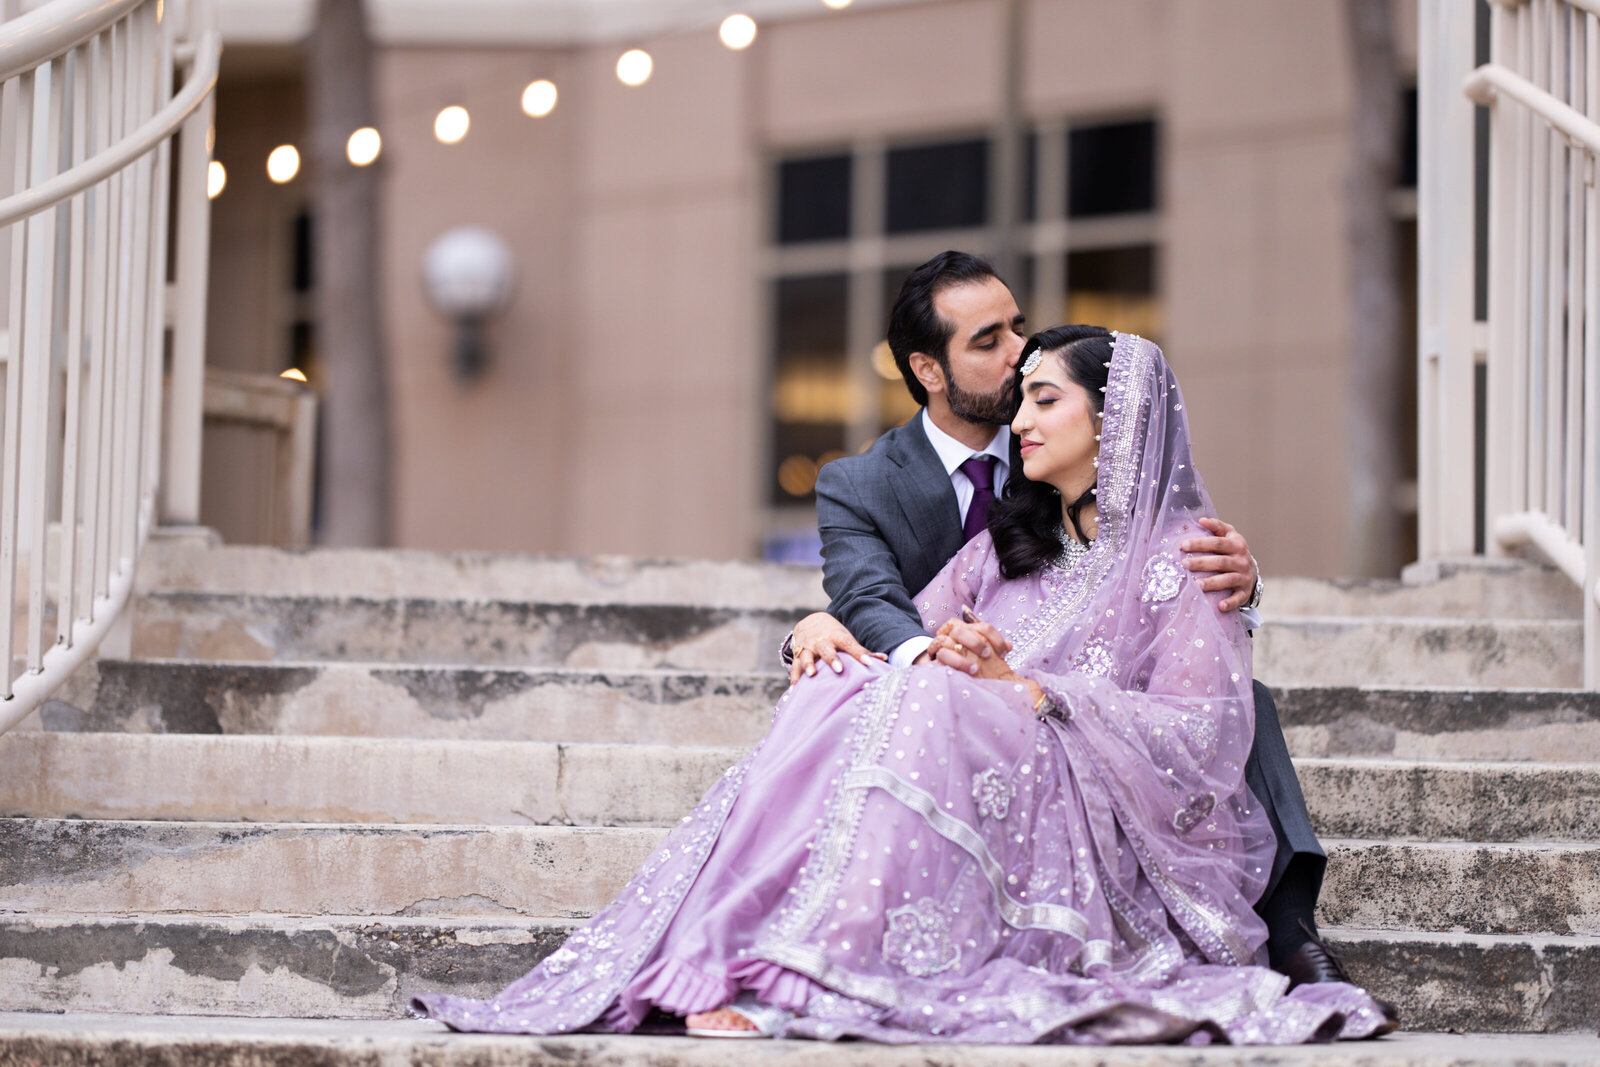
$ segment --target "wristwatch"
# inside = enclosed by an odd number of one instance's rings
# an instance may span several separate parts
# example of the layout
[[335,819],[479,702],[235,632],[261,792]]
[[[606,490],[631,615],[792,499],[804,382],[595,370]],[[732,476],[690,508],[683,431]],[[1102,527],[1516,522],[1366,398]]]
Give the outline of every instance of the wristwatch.
[[1251,558],[1253,567],[1256,571],[1257,577],[1250,597],[1243,607],[1249,609],[1257,609],[1260,604],[1264,590],[1264,583],[1258,564],[1252,554]]

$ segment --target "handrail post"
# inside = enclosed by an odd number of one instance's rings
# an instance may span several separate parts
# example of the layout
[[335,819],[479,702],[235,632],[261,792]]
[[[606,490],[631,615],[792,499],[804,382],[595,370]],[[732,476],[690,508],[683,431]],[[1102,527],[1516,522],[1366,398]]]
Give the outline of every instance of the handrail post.
[[1418,340],[1418,464],[1419,556],[1424,559],[1471,554],[1475,548],[1476,504],[1473,466],[1460,458],[1473,456],[1475,435],[1474,417],[1475,355],[1473,350],[1474,262],[1473,236],[1474,112],[1460,87],[1475,65],[1473,6],[1454,0],[1421,0],[1419,13]]
[[[177,228],[175,246],[175,307],[169,308],[173,328],[172,373],[166,423],[160,523],[168,525],[197,525],[200,520],[201,442],[203,422],[207,276],[209,268],[209,207],[207,184],[213,134],[214,94],[209,94],[182,126],[177,172]],[[197,41],[214,28],[214,11],[210,2],[187,3],[187,41]]]

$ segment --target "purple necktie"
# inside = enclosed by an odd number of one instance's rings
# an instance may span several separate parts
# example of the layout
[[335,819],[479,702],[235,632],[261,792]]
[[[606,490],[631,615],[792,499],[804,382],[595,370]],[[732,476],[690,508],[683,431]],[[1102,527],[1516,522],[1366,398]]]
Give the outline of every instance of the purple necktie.
[[968,541],[985,527],[990,505],[994,499],[993,484],[993,468],[997,458],[992,455],[975,455],[961,464],[960,469],[972,483],[974,491],[963,527],[963,535]]

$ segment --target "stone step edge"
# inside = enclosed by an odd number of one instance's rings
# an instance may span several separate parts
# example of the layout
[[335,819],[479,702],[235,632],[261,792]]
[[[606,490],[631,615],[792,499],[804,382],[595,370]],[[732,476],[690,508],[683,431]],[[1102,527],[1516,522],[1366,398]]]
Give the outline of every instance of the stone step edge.
[[568,1067],[572,1064],[631,1064],[640,1067],[742,1067],[754,1061],[778,1067],[806,1064],[870,1067],[1007,1067],[1012,1064],[1129,1067],[1202,1064],[1208,1067],[1303,1067],[1310,1064],[1372,1067],[1596,1067],[1600,1059],[1590,1035],[1462,1034],[1399,1033],[1377,1041],[1293,1048],[1159,1047],[1072,1050],[1058,1046],[895,1046],[784,1041],[760,1043],[646,1035],[582,1035],[560,1038],[453,1034],[436,1022],[409,1019],[364,1021],[241,1018],[218,1016],[130,1016],[80,1013],[65,1016],[0,1013],[0,1053],[51,1065],[90,1061],[105,1067],[161,1062],[169,1067],[203,1067],[223,1061],[243,1067],[305,1062],[333,1065],[410,1064],[419,1067]]

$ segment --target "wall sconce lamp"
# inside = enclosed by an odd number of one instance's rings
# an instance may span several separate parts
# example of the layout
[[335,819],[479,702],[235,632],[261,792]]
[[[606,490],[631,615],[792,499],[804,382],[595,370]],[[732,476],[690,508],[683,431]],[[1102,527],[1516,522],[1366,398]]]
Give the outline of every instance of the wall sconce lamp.
[[509,302],[514,282],[513,254],[505,241],[495,233],[482,227],[464,226],[451,229],[435,239],[424,254],[423,277],[428,298],[436,310],[456,325],[454,367],[457,380],[463,384],[473,382],[483,370],[487,357],[483,336],[484,322]]

